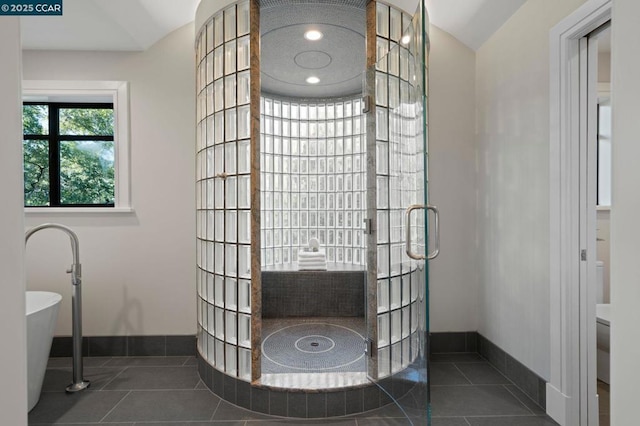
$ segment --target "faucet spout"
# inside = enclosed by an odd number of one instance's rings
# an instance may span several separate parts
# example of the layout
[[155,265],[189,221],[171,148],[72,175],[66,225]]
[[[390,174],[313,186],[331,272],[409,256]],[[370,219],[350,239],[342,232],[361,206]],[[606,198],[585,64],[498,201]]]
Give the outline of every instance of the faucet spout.
[[37,232],[44,229],[57,229],[66,233],[70,238],[72,252],[73,262],[70,269],[66,272],[72,274],[72,285],[81,285],[81,267],[79,259],[79,241],[75,232],[67,226],[54,223],[46,223],[34,227],[26,231],[25,236],[25,245],[30,237]]

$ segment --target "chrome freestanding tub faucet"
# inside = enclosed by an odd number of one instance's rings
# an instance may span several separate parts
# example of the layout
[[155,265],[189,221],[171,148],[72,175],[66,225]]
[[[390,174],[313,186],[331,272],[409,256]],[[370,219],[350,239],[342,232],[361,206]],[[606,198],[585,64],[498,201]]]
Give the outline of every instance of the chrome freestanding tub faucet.
[[57,229],[63,231],[70,237],[73,260],[71,267],[66,272],[71,274],[72,282],[72,347],[73,369],[73,382],[66,389],[67,392],[75,392],[83,390],[90,386],[90,382],[83,379],[82,338],[81,275],[81,265],[79,259],[79,241],[75,232],[68,227],[60,224],[50,223],[46,223],[34,227],[26,231],[25,236],[25,245],[33,234],[43,229]]

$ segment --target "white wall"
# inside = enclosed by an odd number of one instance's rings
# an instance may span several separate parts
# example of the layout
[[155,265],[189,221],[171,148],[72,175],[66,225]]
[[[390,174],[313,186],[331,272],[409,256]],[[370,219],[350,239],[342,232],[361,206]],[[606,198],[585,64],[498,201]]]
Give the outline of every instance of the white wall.
[[[25,51],[23,56],[24,78],[31,80],[122,80],[130,81],[131,163],[131,182],[132,200],[135,214],[27,214],[26,225],[30,227],[45,222],[60,222],[73,228],[79,236],[83,279],[83,333],[88,336],[111,335],[174,335],[195,334],[195,197],[194,193],[195,157],[195,95],[194,34],[193,25],[189,24],[175,31],[144,52],[85,52]],[[71,334],[70,277],[64,270],[72,263],[68,239],[64,234],[47,229],[30,238],[26,254],[28,288],[56,291],[64,296],[56,335]]]
[[21,124],[21,72],[20,31],[19,18],[2,16],[0,21],[0,94],[0,156],[0,196],[2,200],[0,211],[0,263],[2,294],[0,298],[0,335],[6,340],[0,353],[2,385],[0,389],[0,409],[3,424],[20,426],[27,425],[26,347],[25,281],[24,272],[24,240],[22,168]]
[[479,332],[541,376],[548,379],[550,374],[549,343],[549,165],[549,29],[581,4],[584,0],[528,0],[476,53],[476,64],[478,168],[478,258],[480,281]]
[[622,426],[637,423],[638,403],[637,386],[640,381],[640,369],[636,366],[640,356],[640,341],[636,338],[640,321],[640,277],[637,263],[640,258],[638,214],[640,210],[640,197],[638,192],[640,147],[639,139],[640,131],[640,79],[640,59],[638,52],[640,37],[637,26],[637,20],[640,15],[640,3],[636,0],[614,0],[612,14],[612,89],[613,135],[615,142],[613,149],[613,185],[611,219],[611,291],[612,313],[611,344],[611,425]]
[[439,28],[431,25],[431,45],[429,65],[429,202],[439,208],[441,213],[441,253],[430,265],[430,331],[477,331],[478,278],[476,267],[476,240],[475,205],[476,201],[475,166],[475,52]]

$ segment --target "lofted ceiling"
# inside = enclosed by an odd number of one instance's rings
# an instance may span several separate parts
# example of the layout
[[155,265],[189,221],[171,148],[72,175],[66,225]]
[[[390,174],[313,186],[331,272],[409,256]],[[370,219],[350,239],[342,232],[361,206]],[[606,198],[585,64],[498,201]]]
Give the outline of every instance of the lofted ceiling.
[[[262,61],[262,90],[275,95],[308,98],[349,96],[361,91],[365,63],[364,44],[366,0],[260,0],[261,9]],[[144,51],[169,33],[193,20],[200,0],[64,0],[63,15],[50,17],[32,16],[21,17],[23,49],[59,50]],[[431,23],[452,35],[473,50],[479,48],[526,0],[425,0]],[[417,9],[420,0],[390,0],[399,8],[412,13]],[[319,30],[325,35],[321,40],[310,42],[301,36],[311,27]],[[321,81],[313,86],[304,80],[311,75],[318,77]]]
[[[50,17],[30,16],[21,17],[23,48],[28,49],[65,50],[120,50],[137,51],[144,50],[172,31],[193,20],[199,0],[64,0],[63,16]],[[449,33],[475,51],[527,0],[425,0],[430,17],[431,23]],[[407,11],[412,12],[416,9],[419,0],[395,0],[392,2]]]

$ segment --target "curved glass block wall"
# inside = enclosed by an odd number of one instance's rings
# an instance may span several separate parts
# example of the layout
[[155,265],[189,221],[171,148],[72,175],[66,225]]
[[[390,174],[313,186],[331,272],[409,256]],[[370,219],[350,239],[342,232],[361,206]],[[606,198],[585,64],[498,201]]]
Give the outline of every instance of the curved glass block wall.
[[250,1],[241,1],[217,12],[203,27],[197,39],[196,53],[197,73],[197,122],[196,187],[197,214],[196,229],[197,235],[198,351],[209,364],[229,375],[251,381],[251,226],[251,178],[250,61]]
[[[406,236],[405,209],[412,204],[424,204],[425,196],[424,167],[426,163],[425,140],[425,108],[423,101],[423,59],[415,56],[422,54],[416,42],[414,30],[419,23],[413,17],[381,2],[376,3],[376,65],[369,75],[375,75],[376,212],[377,232],[377,314],[378,378],[383,378],[403,370],[418,357],[423,349],[418,331],[424,330],[425,312],[425,279],[424,262],[418,262],[408,257],[405,250]],[[425,230],[422,218],[414,218],[410,232],[415,252],[425,253]]]
[[366,205],[365,170],[365,129],[361,97],[323,101],[282,100],[263,95],[261,102],[261,200],[262,265],[266,267],[295,262],[298,250],[308,246],[309,238],[316,238],[326,251],[327,261],[360,265],[365,264],[363,226]]
[[[260,387],[261,279],[261,268],[294,262],[296,252],[315,236],[327,250],[328,261],[361,265],[367,272],[367,338],[371,340],[367,361],[368,386],[386,387],[384,392],[399,398],[408,387],[390,385],[398,378],[418,387],[426,384],[427,293],[426,289],[427,265],[410,259],[405,252],[406,224],[404,211],[411,204],[426,204],[426,70],[427,52],[426,15],[422,1],[418,14],[413,17],[381,2],[367,2],[367,58],[365,102],[358,96],[336,99],[286,99],[259,93],[259,0],[243,0],[236,3],[214,1],[206,4],[227,4],[207,17],[196,39],[197,89],[197,238],[198,350],[203,381],[227,400],[224,390],[233,378],[233,389]],[[426,239],[425,217],[414,217],[409,234],[415,251],[425,253]],[[373,232],[364,234],[364,218],[371,219]],[[248,401],[238,399],[230,401],[242,405]]]

